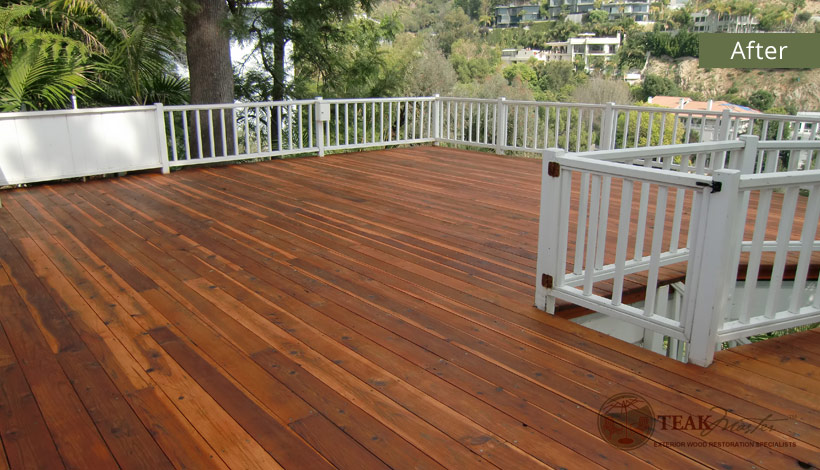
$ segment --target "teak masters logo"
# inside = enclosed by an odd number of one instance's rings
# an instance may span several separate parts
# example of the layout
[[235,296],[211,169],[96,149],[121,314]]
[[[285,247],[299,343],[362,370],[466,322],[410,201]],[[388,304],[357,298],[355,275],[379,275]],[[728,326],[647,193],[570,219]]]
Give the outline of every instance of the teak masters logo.
[[623,393],[610,397],[600,408],[598,418],[598,427],[601,437],[610,444],[620,449],[627,450],[635,449],[646,443],[654,431],[656,421],[654,413],[649,403],[641,396],[630,393]]
[[[796,441],[782,438],[775,433],[775,424],[790,419],[784,416],[780,417],[770,414],[755,418],[738,416],[716,405],[704,413],[691,414],[683,412],[672,414],[656,414],[647,399],[635,393],[619,393],[608,398],[599,409],[597,423],[600,436],[611,445],[622,450],[628,451],[638,448],[652,440],[654,447],[693,447],[742,448],[765,447],[771,448],[788,447],[796,447]],[[674,437],[676,440],[662,440],[652,437],[657,429],[665,438]],[[673,407],[661,403],[661,410],[679,411]]]

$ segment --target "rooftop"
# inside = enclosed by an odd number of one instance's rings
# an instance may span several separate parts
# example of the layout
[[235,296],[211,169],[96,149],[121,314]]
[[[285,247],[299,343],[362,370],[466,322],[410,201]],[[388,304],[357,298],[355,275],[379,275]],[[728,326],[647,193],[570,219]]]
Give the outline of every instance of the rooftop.
[[760,111],[744,106],[734,104],[724,101],[719,100],[699,101],[692,100],[691,98],[675,96],[655,96],[649,98],[648,102],[657,105],[664,107],[688,110],[701,110],[716,111],[720,112],[726,109],[732,112],[761,114]]
[[[806,468],[820,466],[820,334],[815,330],[720,352],[709,369],[674,361],[547,314],[532,306],[540,181],[540,161],[434,147],[417,147],[179,171],[166,175],[148,173],[84,183],[49,184],[3,192],[0,227],[0,468],[423,468]],[[642,396],[657,416],[663,416],[647,444],[627,452],[606,443],[599,429],[599,411],[608,398],[623,392]],[[693,429],[699,421],[714,424],[709,432]]]

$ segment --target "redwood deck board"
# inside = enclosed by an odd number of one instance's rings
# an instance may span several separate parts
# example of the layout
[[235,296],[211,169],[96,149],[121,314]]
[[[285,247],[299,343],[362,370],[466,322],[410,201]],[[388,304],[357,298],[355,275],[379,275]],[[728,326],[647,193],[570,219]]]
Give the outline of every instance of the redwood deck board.
[[[192,168],[166,175],[149,173],[93,182],[43,185],[3,192],[0,231],[0,468],[61,468],[63,464],[99,468],[381,468],[804,468],[801,464],[820,466],[820,408],[817,404],[820,357],[816,331],[723,351],[708,370],[678,363],[532,308],[541,162],[445,148],[417,147],[209,168]],[[649,401],[657,414],[696,416],[726,410],[728,420],[774,417],[774,427],[753,433],[730,427],[702,435],[696,430],[656,429],[648,444],[627,453],[608,445],[597,432],[598,409],[609,396],[624,392],[638,393]],[[646,276],[630,276],[624,298],[641,299]],[[684,273],[679,265],[661,269],[662,282],[678,281]],[[86,448],[71,447],[75,428],[90,440]],[[747,447],[759,442],[786,444],[790,447]],[[612,284],[600,283],[596,292],[606,295]],[[670,441],[690,443],[683,447],[664,447]],[[56,403],[72,403],[66,410],[54,409]]]

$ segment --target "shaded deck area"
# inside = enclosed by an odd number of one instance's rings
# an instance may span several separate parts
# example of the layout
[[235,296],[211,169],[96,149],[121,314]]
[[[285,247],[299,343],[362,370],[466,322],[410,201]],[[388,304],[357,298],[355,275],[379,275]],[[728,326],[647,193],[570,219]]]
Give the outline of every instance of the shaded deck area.
[[[3,192],[0,213],[0,468],[90,468],[429,469],[646,468],[797,469],[820,465],[820,333],[813,331],[720,352],[710,369],[682,364],[541,312],[532,306],[541,162],[457,150],[421,147],[180,171],[170,175],[146,174],[90,182],[47,185]],[[598,410],[610,396],[626,392],[639,394],[668,425],[657,424],[650,442],[629,452],[609,445],[598,432]]]

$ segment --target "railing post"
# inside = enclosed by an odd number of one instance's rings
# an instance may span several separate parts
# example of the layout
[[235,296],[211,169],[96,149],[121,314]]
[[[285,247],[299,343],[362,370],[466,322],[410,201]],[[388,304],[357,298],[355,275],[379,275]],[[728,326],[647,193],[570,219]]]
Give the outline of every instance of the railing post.
[[717,346],[717,333],[722,323],[729,305],[728,296],[731,286],[737,279],[736,266],[732,263],[739,240],[734,238],[736,224],[745,222],[745,217],[739,217],[740,196],[739,192],[740,170],[722,169],[713,173],[713,189],[704,189],[702,219],[692,245],[686,279],[687,281],[684,302],[684,309],[686,334],[689,341],[687,354],[689,362],[705,367],[712,363]]
[[330,109],[330,105],[323,102],[323,97],[319,96],[314,99],[316,100],[314,114],[315,126],[314,126],[316,142],[318,150],[318,156],[323,157],[325,153],[324,144],[324,129],[325,131],[324,123],[329,120]]
[[500,155],[504,155],[504,146],[506,145],[507,137],[507,117],[508,109],[505,102],[506,98],[502,97],[497,100],[495,135],[496,138],[495,145],[496,154]]
[[553,148],[543,151],[538,245],[537,254],[537,266],[535,306],[551,314],[555,314],[555,298],[552,294],[553,287],[557,287],[554,283],[562,278],[560,270],[565,267],[560,265],[560,249],[559,244],[561,228],[558,221],[563,220],[561,216],[562,198],[570,196],[562,194],[562,178],[566,177],[563,173],[557,159],[565,154],[565,150],[558,148]]
[[731,114],[728,109],[724,109],[721,115],[720,120],[714,140],[719,141],[723,141],[728,140],[731,128]]
[[434,138],[433,146],[439,146],[442,132],[442,128],[441,111],[442,102],[439,94],[435,94],[433,104],[433,140]]
[[[159,146],[158,150],[162,170],[162,174],[170,174],[170,165],[168,157],[168,147],[167,136],[165,128],[164,107],[162,103],[155,103],[157,141]],[[173,125],[173,120],[170,124]]]
[[600,150],[608,150],[612,149],[614,140],[615,116],[614,102],[608,102],[603,112],[602,119],[600,139]]
[[741,170],[741,174],[754,174],[756,166],[756,162],[758,151],[758,147],[759,137],[755,135],[744,135],[739,137],[744,144],[744,148],[741,156],[741,160],[735,169]]

